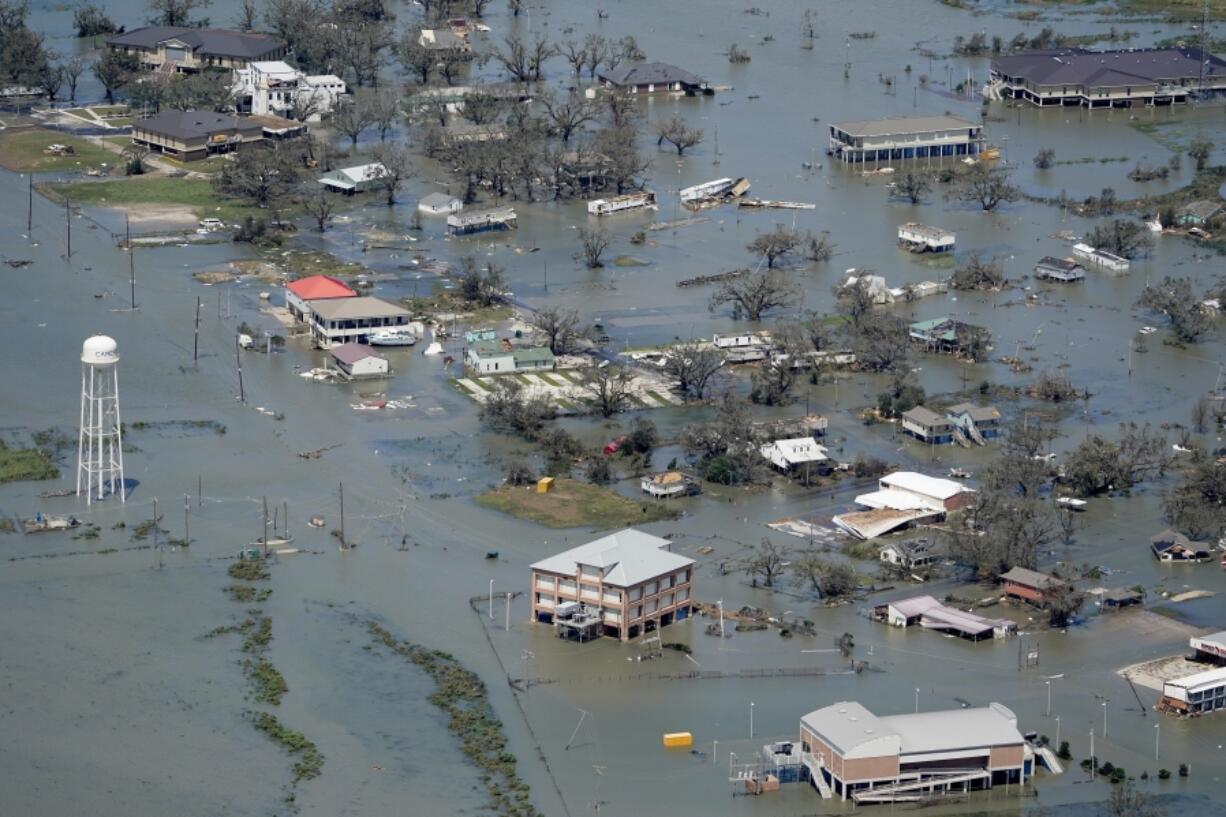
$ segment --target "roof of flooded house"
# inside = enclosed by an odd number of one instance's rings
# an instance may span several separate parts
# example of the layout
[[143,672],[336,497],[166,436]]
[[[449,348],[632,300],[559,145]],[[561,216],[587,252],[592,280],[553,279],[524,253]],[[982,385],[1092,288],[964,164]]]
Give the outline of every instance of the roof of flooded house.
[[616,85],[666,85],[674,83],[681,83],[689,85],[701,85],[704,81],[698,76],[671,64],[660,62],[635,62],[625,63],[610,71],[601,74],[602,79]]
[[968,415],[974,422],[983,422],[1001,419],[1001,413],[994,406],[982,406],[968,402],[963,402],[952,406],[947,409],[947,415],[951,416]]
[[924,426],[947,425],[948,421],[945,417],[923,406],[915,406],[902,414],[903,418]]
[[1052,256],[1045,256],[1040,259],[1036,266],[1039,267],[1045,267],[1058,270],[1071,271],[1082,268],[1080,264],[1070,259],[1059,258]]
[[343,182],[356,183],[380,178],[388,173],[384,165],[378,162],[374,162],[360,165],[337,169],[324,174],[319,181]]
[[353,364],[367,358],[373,358],[384,359],[375,353],[369,347],[359,344],[350,342],[333,347],[330,351],[333,358],[342,363],[349,364]]
[[868,137],[967,129],[979,129],[979,125],[960,117],[948,115],[901,117],[872,120],[845,121],[833,123],[831,127],[853,136]]
[[550,349],[543,347],[520,347],[513,349],[511,353],[516,364],[527,363],[550,362],[554,360],[555,356]]
[[1002,582],[1006,581],[1041,590],[1063,586],[1067,583],[1056,577],[1023,567],[1014,567],[999,577]]
[[[992,58],[993,69],[1006,75],[1022,77],[1031,82],[1045,85],[1124,86],[1141,82],[1147,83],[1200,76],[1202,52],[1196,48],[1136,49],[1102,52],[1074,48],[1070,49],[1036,51]],[[1226,62],[1211,54],[1204,53],[1206,73],[1211,74],[1226,70]]]
[[823,461],[827,459],[826,448],[818,444],[812,436],[776,440],[761,446],[761,453],[770,459],[772,453],[777,453],[785,463],[791,464]]
[[107,40],[107,44],[113,46],[127,46],[152,49],[165,42],[173,40],[180,42],[206,55],[255,59],[285,48],[285,43],[268,34],[221,29],[171,26],[147,26],[117,35]]
[[530,569],[570,576],[577,572],[579,565],[597,567],[603,570],[603,583],[629,587],[694,564],[695,560],[670,552],[670,541],[632,528],[628,528],[566,551],[532,564]]
[[431,207],[447,206],[459,201],[457,197],[445,193],[435,192],[422,197],[419,201],[420,204]]
[[323,300],[327,299],[357,297],[356,291],[334,277],[323,275],[313,275],[287,283],[287,289],[302,300]]
[[880,479],[880,485],[890,488],[909,492],[942,500],[946,500],[969,490],[962,484],[951,480],[933,477],[916,472],[900,471],[885,476]]
[[157,114],[133,123],[133,129],[181,139],[199,138],[223,131],[237,131],[259,129],[259,123],[235,116],[208,111],[190,111],[164,110]]
[[310,301],[311,309],[321,317],[328,320],[339,320],[373,318],[384,318],[406,316],[410,314],[406,309],[378,298],[366,296],[360,296],[349,298],[334,298]]
[[968,748],[1020,745],[1024,740],[1017,728],[1016,714],[998,702],[980,707],[878,717],[857,702],[839,702],[806,714],[801,722],[820,736],[845,758],[863,758],[951,751]]

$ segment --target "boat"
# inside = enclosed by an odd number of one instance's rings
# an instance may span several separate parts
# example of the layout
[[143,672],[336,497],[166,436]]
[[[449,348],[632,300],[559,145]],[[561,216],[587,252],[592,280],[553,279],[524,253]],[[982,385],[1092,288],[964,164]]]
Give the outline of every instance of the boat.
[[370,345],[374,346],[395,347],[412,346],[417,343],[417,338],[409,329],[397,328],[377,330],[371,334],[369,341]]
[[1056,500],[1056,503],[1072,511],[1080,512],[1085,510],[1088,504],[1087,500],[1069,497],[1061,497]]
[[957,467],[953,467],[949,469],[949,477],[959,479],[971,479],[972,473],[966,469]]
[[488,559],[497,559],[499,555],[499,551],[495,550],[487,551],[485,558]]
[[273,534],[269,536],[269,523],[267,502],[266,497],[263,501],[263,535],[249,544],[248,549],[258,549],[263,558],[267,558],[271,548],[284,548],[292,543],[294,539],[288,528],[288,512],[287,503],[284,504],[284,531],[278,534],[274,528]]

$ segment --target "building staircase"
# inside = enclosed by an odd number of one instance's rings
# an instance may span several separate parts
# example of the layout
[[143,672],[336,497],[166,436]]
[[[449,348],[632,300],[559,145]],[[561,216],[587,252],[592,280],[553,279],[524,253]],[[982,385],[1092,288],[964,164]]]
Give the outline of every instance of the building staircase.
[[822,772],[823,763],[820,757],[812,753],[806,752],[802,754],[802,760],[804,764],[809,770],[811,779],[823,799],[832,799],[834,795]]
[[932,775],[918,781],[888,785],[855,791],[851,797],[857,804],[866,803],[880,803],[919,800],[927,795],[932,796],[955,784],[962,784],[966,786],[975,781],[990,779],[990,773],[982,769],[970,771],[960,771],[947,774]]
[[987,444],[982,434],[978,428],[975,422],[968,417],[968,425],[966,429],[967,433],[974,442],[981,446]]

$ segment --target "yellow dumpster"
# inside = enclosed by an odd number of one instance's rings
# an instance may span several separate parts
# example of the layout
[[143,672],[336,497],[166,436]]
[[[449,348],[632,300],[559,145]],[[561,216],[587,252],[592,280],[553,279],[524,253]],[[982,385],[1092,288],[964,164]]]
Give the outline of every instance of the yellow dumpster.
[[537,492],[542,494],[550,492],[554,486],[554,477],[543,477],[538,480],[537,487]]
[[693,742],[693,735],[689,732],[678,732],[674,733],[665,733],[663,736],[663,745],[667,748],[683,748],[692,746]]

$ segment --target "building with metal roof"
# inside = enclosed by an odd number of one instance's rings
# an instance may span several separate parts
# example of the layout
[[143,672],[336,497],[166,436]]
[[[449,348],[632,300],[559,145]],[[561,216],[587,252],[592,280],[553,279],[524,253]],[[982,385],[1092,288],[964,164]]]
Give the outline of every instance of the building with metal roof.
[[1091,108],[1167,105],[1185,102],[1198,93],[1226,90],[1226,61],[1196,48],[1179,48],[1094,51],[1078,48],[1036,51],[994,57],[991,66],[991,78],[986,92],[990,96],[1025,100],[1039,106],[1081,106]]
[[954,425],[948,418],[923,406],[916,406],[901,414],[901,425],[904,432],[928,444],[946,444],[953,442]]
[[356,291],[337,279],[327,275],[314,275],[289,282],[285,285],[286,307],[297,322],[309,321],[310,309],[308,301],[357,297]]
[[281,60],[289,54],[288,44],[268,34],[222,29],[173,26],[146,26],[116,35],[107,40],[107,46],[111,51],[135,57],[143,69],[167,73],[194,73],[202,70],[219,68],[244,69],[254,62]]
[[997,702],[982,707],[878,717],[860,703],[844,701],[812,711],[800,719],[802,762],[809,770],[812,783],[824,797],[836,796],[862,803],[914,800],[919,796],[986,788],[1003,783],[1021,784],[1033,773],[1033,757],[1018,729],[1016,714]]
[[827,449],[817,443],[811,435],[797,438],[781,439],[760,446],[760,453],[776,468],[786,473],[800,467],[828,462]]
[[999,578],[1004,594],[1042,607],[1049,603],[1052,595],[1061,592],[1070,586],[1068,582],[1053,576],[1023,567],[1016,566],[1002,574]]
[[367,346],[349,342],[331,348],[330,354],[338,369],[349,380],[361,378],[380,377],[388,375],[390,370],[389,361],[385,358],[375,353]]
[[705,80],[698,76],[671,64],[660,62],[631,62],[619,64],[616,68],[599,73],[598,78],[606,87],[631,93],[683,92],[690,93],[706,91],[709,87]]
[[984,148],[983,126],[955,116],[937,115],[837,122],[829,125],[829,140],[827,152],[841,161],[851,163],[880,162],[920,159],[927,161],[978,155]]
[[855,499],[856,504],[869,510],[834,515],[831,522],[847,533],[860,539],[871,539],[920,521],[939,520],[948,512],[960,509],[970,502],[973,491],[954,481],[932,477],[914,472],[899,471],[883,477],[879,480],[877,491],[859,495]]
[[385,166],[379,161],[360,165],[337,169],[324,174],[318,180],[321,185],[328,189],[350,195],[368,191],[374,188],[388,172]]
[[689,617],[692,606],[692,576],[694,560],[672,552],[668,540],[631,528],[608,535],[537,562],[531,565],[533,619],[537,622],[563,624],[554,618],[561,611],[582,608],[587,618],[596,617],[604,633],[625,640]]

